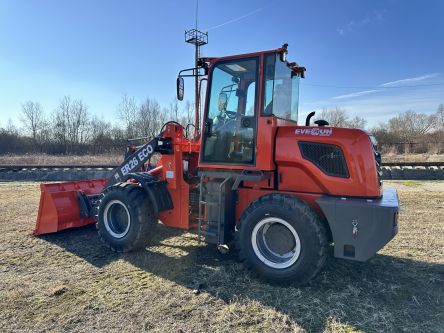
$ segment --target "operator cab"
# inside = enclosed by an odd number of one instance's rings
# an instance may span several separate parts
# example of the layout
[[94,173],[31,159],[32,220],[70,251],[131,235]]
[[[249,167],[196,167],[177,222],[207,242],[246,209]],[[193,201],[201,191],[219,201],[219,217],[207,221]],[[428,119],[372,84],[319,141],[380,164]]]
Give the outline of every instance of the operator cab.
[[213,68],[210,79],[208,106],[204,122],[203,139],[204,143],[202,161],[206,163],[231,164],[253,164],[256,135],[256,125],[258,85],[258,67],[259,61],[258,57],[244,59],[237,59],[219,62]]
[[[277,50],[258,54],[253,56],[249,55],[219,60],[214,63],[210,69],[208,89],[203,128],[201,163],[207,164],[252,165],[256,165],[258,117],[275,117],[293,122],[297,121],[298,112],[299,80],[303,75],[305,69],[283,59],[283,53],[287,53],[285,48]],[[264,67],[262,71],[258,70],[262,63]]]

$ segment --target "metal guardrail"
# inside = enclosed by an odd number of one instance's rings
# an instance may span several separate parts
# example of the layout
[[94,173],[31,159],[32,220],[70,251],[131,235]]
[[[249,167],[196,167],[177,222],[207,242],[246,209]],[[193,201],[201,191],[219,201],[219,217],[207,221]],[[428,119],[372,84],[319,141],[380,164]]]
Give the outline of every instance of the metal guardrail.
[[382,166],[393,167],[405,167],[409,166],[414,167],[440,167],[444,166],[444,162],[386,162],[384,163],[383,161]]
[[[116,165],[0,165],[0,181],[38,181],[42,182],[51,181],[75,181],[89,179],[107,178]],[[404,180],[408,179],[419,180],[444,180],[444,162],[387,162],[382,164],[382,179],[387,180]]]
[[[95,170],[106,169],[111,170],[117,167],[119,165],[113,165],[108,164],[104,165],[0,165],[0,172],[14,171],[29,170],[55,170],[84,169],[88,169]],[[381,166],[390,167],[444,167],[444,162],[383,162]]]

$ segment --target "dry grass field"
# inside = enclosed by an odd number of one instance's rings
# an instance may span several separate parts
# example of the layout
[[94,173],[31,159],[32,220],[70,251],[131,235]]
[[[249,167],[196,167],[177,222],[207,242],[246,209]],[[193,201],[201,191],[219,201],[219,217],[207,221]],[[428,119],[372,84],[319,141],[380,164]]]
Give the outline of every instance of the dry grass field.
[[383,154],[382,157],[383,162],[444,162],[444,154]]
[[123,160],[124,153],[123,150],[121,154],[108,154],[86,155],[58,155],[36,154],[12,155],[0,155],[0,165],[76,165],[115,165],[120,164]]
[[[36,154],[14,155],[0,155],[0,165],[82,165],[115,165],[120,164],[123,160],[124,151],[120,153],[112,154],[82,155],[56,155]],[[385,154],[383,157],[383,162],[444,162],[444,154]]]
[[[154,238],[151,246],[141,252],[121,255],[110,253],[98,240],[93,226],[40,237],[31,236],[37,211],[39,194],[37,183],[0,183],[0,332],[248,332],[444,332],[444,182],[386,182],[386,185],[398,188],[402,205],[400,216],[400,231],[396,238],[367,263],[362,264],[330,258],[325,268],[315,280],[303,287],[293,286],[282,287],[265,284],[257,280],[236,261],[234,255],[221,255],[213,247],[198,243],[195,233],[185,233],[163,228]],[[202,283],[201,293],[193,294],[195,283]]]

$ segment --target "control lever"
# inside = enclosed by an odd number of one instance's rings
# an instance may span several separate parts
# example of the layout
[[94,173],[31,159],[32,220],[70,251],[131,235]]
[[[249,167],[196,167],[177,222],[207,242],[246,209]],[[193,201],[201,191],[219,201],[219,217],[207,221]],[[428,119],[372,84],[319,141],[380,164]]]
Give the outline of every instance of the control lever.
[[212,127],[213,123],[212,119],[208,119],[210,120],[206,120],[204,124],[204,129],[205,135],[209,137],[210,135],[211,137],[212,131]]

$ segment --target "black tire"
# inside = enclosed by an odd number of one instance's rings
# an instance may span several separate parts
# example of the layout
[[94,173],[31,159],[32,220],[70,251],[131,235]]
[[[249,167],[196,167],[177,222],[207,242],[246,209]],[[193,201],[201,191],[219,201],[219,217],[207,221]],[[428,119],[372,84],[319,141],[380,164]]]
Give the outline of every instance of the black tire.
[[[251,268],[261,277],[270,282],[294,282],[300,284],[304,284],[314,277],[322,268],[326,260],[328,243],[326,230],[318,215],[304,202],[292,196],[284,194],[270,194],[257,199],[243,212],[236,236],[236,242],[239,252],[239,258],[247,268]],[[275,228],[274,235],[272,230],[270,241],[275,247],[272,251],[265,236],[271,228]],[[282,248],[283,254],[274,251],[280,247]],[[287,244],[291,246],[284,250]],[[253,240],[255,239],[255,246]]]
[[129,183],[119,183],[109,187],[105,190],[99,204],[96,227],[98,232],[99,238],[111,249],[116,252],[127,252],[145,247],[148,243],[158,223],[158,219],[153,212],[149,199],[144,189],[137,184]]

